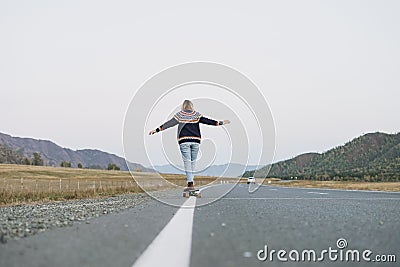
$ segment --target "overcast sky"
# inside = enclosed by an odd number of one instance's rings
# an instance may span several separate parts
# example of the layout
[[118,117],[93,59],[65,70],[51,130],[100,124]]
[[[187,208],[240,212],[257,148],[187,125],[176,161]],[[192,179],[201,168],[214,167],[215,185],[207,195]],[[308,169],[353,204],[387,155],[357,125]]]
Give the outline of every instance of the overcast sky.
[[400,1],[243,1],[239,4],[232,1],[16,1],[1,0],[0,5],[0,73],[1,105],[0,132],[18,136],[50,140],[62,146],[74,149],[95,148],[123,156],[122,133],[125,112],[136,90],[150,77],[169,66],[192,61],[210,61],[228,65],[247,75],[262,91],[270,105],[276,124],[276,160],[286,159],[304,152],[314,151],[321,152],[368,132],[382,131],[392,133],[399,132],[400,96]]

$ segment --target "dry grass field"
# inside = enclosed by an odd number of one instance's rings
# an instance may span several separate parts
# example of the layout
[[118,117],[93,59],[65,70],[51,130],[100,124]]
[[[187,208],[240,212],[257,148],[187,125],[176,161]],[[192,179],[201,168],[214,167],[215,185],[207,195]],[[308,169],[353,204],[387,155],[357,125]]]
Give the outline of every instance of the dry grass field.
[[81,169],[18,165],[0,164],[0,205],[9,204],[14,204],[31,202],[73,199],[113,195],[132,192],[141,192],[141,190],[134,181],[129,172]]
[[[118,194],[144,192],[135,181],[130,173],[126,171],[115,171],[84,169],[53,167],[4,164],[0,164],[0,205],[11,205],[35,202],[41,202],[62,200],[86,198],[117,195]],[[168,186],[163,183],[157,184],[157,175],[139,172],[134,174],[137,178],[142,176],[146,190],[157,190],[164,189]],[[186,182],[185,175],[162,174],[162,177],[173,184],[184,186]],[[196,176],[195,180],[197,185],[204,185],[216,181],[217,177]],[[236,182],[237,178],[224,178],[224,182]]]
[[[297,180],[287,181],[276,179],[272,179],[271,184],[276,185],[292,187],[313,188],[325,188],[334,189],[357,190],[370,190],[381,191],[400,192],[400,182],[356,182],[334,181],[323,181],[301,180]],[[264,180],[264,184],[268,184],[268,180]]]

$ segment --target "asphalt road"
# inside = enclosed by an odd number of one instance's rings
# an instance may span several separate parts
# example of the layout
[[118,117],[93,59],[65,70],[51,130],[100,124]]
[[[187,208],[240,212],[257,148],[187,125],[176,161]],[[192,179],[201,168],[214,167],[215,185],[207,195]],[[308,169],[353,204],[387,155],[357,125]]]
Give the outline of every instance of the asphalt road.
[[[217,198],[229,185],[219,185],[204,189],[202,198],[181,199],[180,192],[164,192],[164,197],[179,205],[188,204],[189,208],[177,208],[159,202],[150,198],[142,204],[119,213],[110,214],[68,227],[54,229],[29,237],[0,244],[0,266],[164,266],[300,266],[399,266],[400,256],[400,193],[391,193],[291,188],[264,186],[254,193],[249,195],[247,185],[238,185],[222,199]],[[370,251],[369,259],[374,260],[376,255],[395,255],[397,262],[376,263],[363,261],[359,262],[331,261],[325,252],[323,261],[315,262],[304,261],[300,262],[289,259],[289,252],[295,250],[301,255],[304,250],[315,250],[317,260],[324,249],[330,248],[338,250],[337,255],[346,255],[347,250]],[[265,261],[259,260],[257,254],[263,258],[265,246],[268,246],[268,255],[271,250],[285,250],[288,262],[281,262],[274,253],[272,262],[268,256]],[[339,238],[345,239],[347,244],[346,248],[338,249],[337,242]],[[211,202],[215,202],[195,208],[189,205]],[[297,255],[293,252],[292,259]]]

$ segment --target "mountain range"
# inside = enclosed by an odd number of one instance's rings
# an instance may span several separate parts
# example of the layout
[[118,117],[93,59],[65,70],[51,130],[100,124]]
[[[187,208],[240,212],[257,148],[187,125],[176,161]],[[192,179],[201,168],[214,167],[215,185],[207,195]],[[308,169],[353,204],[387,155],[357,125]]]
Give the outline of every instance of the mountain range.
[[[243,176],[277,177],[283,179],[345,180],[376,181],[400,181],[400,133],[392,134],[377,132],[366,134],[356,138],[341,146],[336,147],[323,153],[305,153],[292,158],[265,166],[255,171],[256,166],[245,166],[237,163],[214,165],[196,175],[219,176],[223,174],[228,177],[237,175],[238,170],[246,170]],[[86,168],[96,168],[105,169],[110,164],[115,164],[123,170],[128,170],[125,159],[116,155],[94,149],[72,150],[68,148],[63,148],[51,141],[28,138],[13,137],[6,134],[0,133],[0,163],[23,164],[27,160],[32,159],[34,153],[40,153],[44,165],[51,166],[60,166],[62,161],[70,162],[73,167],[77,167],[79,163]],[[131,169],[147,172],[156,171],[162,173],[175,173],[179,174],[184,173],[170,165],[164,165],[147,168],[137,163],[129,163]]]
[[245,177],[251,176],[274,177],[285,179],[304,179],[327,180],[386,181],[400,181],[400,133],[392,134],[377,132],[375,133],[369,133],[354,139],[343,145],[329,150],[323,153],[305,153],[288,160],[278,162],[260,169],[255,172],[251,171],[246,172],[242,175]]
[[[40,140],[29,138],[14,137],[8,134],[0,133],[0,163],[22,164],[27,159],[31,159],[34,153],[40,153],[44,165],[49,166],[60,166],[61,162],[65,161],[71,163],[72,167],[77,167],[79,163],[85,168],[92,168],[103,169],[107,168],[108,164],[115,164],[122,170],[129,170],[125,159],[116,155],[94,149],[72,150],[68,148],[64,148],[48,140]],[[129,163],[130,170],[140,170],[145,172],[154,171],[137,163]]]

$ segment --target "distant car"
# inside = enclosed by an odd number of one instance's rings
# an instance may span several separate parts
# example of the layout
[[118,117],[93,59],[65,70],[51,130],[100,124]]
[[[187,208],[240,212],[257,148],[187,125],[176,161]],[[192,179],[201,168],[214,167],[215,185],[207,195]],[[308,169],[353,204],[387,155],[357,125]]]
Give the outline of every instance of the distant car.
[[253,177],[248,177],[247,182],[247,184],[255,184],[256,183],[256,179]]

